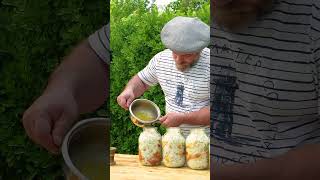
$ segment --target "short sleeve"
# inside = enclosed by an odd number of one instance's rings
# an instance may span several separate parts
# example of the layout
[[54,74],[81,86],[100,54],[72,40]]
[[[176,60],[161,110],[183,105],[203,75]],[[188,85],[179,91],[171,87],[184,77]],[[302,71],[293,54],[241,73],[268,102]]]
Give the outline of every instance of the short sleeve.
[[91,35],[89,36],[88,40],[91,47],[101,59],[102,60],[108,64],[110,64],[111,55],[110,42],[110,37],[109,39],[110,33],[110,25],[108,24],[104,26]]
[[146,67],[138,73],[138,77],[146,84],[150,86],[154,86],[158,84],[157,71],[156,73],[157,66],[158,60],[159,62],[160,53],[159,53],[156,55],[151,59]]

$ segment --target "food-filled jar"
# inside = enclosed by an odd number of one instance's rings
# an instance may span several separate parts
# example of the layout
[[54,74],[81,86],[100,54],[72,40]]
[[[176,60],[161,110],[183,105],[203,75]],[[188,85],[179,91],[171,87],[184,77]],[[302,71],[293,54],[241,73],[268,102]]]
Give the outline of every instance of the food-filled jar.
[[181,133],[180,128],[176,127],[170,127],[172,128],[167,128],[167,131],[162,138],[162,144],[163,160],[163,164],[168,167],[181,167],[185,165],[185,139]]
[[149,166],[153,166],[160,165],[162,160],[161,149],[161,136],[159,132],[157,131],[156,127],[144,127],[142,132],[139,137],[139,160],[142,165]]
[[190,133],[186,139],[186,156],[187,166],[191,168],[192,169],[207,169],[209,166],[209,147],[210,141],[204,130],[204,128],[194,128],[196,129],[192,129]]

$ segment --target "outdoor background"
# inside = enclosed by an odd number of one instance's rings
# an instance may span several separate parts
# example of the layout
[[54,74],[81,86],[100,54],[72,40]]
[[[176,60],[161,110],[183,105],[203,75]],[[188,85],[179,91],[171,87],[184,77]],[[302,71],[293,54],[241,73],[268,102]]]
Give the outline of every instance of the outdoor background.
[[[62,178],[62,171],[61,166],[62,160],[61,156],[53,156],[46,151],[29,140],[23,128],[21,121],[23,113],[42,92],[50,74],[77,43],[107,23],[109,19],[109,0],[27,0],[0,0],[0,180],[35,180],[40,179],[49,180]],[[169,5],[165,11],[159,12],[155,6],[149,7],[150,2],[143,0],[117,0],[111,2],[112,11],[111,42],[113,53],[111,76],[110,115],[108,111],[109,105],[108,100],[103,106],[93,113],[83,115],[81,118],[104,116],[111,116],[112,120],[111,138],[112,146],[117,147],[119,153],[137,154],[138,139],[141,129],[134,126],[129,119],[129,113],[120,108],[116,103],[116,98],[131,77],[144,67],[153,56],[164,48],[161,43],[159,34],[164,24],[177,15],[196,16],[209,24],[209,0],[179,0]],[[156,102],[161,108],[164,114],[164,99],[160,88],[156,87],[147,92],[144,97]]]
[[[21,122],[22,114],[26,109],[41,93],[46,84],[48,76],[61,61],[65,55],[69,52],[72,47],[108,22],[109,18],[109,1],[103,0],[27,0],[0,0],[0,180],[35,180],[39,179],[48,180],[61,177],[62,173],[61,164],[62,160],[61,156],[52,156],[45,150],[35,145],[27,138]],[[95,112],[84,116],[105,116],[106,105]]]
[[[111,32],[111,47],[112,51],[111,80],[110,109],[112,122],[111,133],[111,145],[117,147],[119,153],[132,154],[137,154],[138,150],[138,138],[142,128],[136,127],[131,121],[129,117],[129,112],[121,108],[117,103],[116,98],[122,91],[129,80],[138,72],[144,68],[152,57],[165,48],[161,42],[160,35],[161,30],[164,25],[173,18],[177,16],[190,16],[197,17],[209,25],[210,15],[210,0],[178,0],[171,3],[164,9],[159,10],[155,5],[151,6],[148,0],[111,0],[110,14]],[[152,88],[144,94],[142,98],[148,99],[156,103],[160,108],[164,116],[164,107],[165,103],[163,94],[159,86]],[[166,129],[159,128],[160,133],[163,134]]]

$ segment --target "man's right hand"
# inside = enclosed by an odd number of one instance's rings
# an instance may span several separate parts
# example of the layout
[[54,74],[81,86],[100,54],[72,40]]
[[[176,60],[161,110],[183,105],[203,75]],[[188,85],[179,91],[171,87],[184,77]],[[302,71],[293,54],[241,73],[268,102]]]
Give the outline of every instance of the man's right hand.
[[128,110],[129,107],[132,102],[135,98],[135,96],[132,90],[130,89],[126,89],[117,97],[117,101],[120,106],[125,109]]
[[136,75],[130,79],[122,93],[117,97],[117,101],[120,106],[126,110],[128,110],[129,107],[135,98],[140,96],[150,87],[142,81],[138,76],[139,75]]
[[62,91],[46,93],[39,97],[25,112],[23,116],[23,124],[26,131],[29,137],[36,143],[42,146],[52,153],[58,154],[64,137],[67,132],[71,127],[76,120],[78,115],[77,104],[72,94],[67,91]]

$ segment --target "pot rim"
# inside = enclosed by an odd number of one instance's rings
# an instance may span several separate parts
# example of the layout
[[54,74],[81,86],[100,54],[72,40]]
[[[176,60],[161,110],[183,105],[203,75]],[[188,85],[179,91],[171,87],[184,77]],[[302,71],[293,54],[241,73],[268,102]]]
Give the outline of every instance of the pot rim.
[[[158,121],[159,117],[160,119],[161,114],[160,109],[153,101],[146,99],[136,99],[130,104],[129,109],[130,115],[134,117],[139,123],[142,123],[142,125],[147,124],[152,124],[154,122]],[[150,103],[151,104],[156,108],[157,112],[158,115],[156,119],[151,121],[144,121],[136,117],[132,111],[132,107],[135,102],[137,102],[138,101],[145,101]]]
[[90,180],[82,174],[75,166],[70,158],[69,152],[68,150],[69,144],[71,139],[70,138],[76,131],[78,129],[81,127],[83,127],[88,124],[95,122],[106,122],[108,125],[110,122],[109,118],[98,117],[96,118],[91,118],[78,121],[68,132],[64,138],[61,148],[61,152],[63,157],[65,166],[69,169],[70,169],[71,173],[72,173],[78,177],[83,180]]

